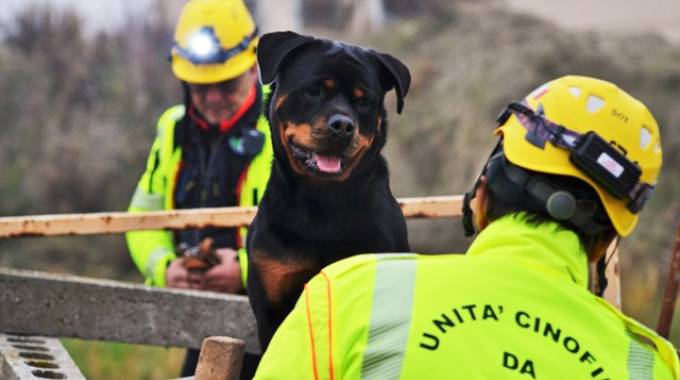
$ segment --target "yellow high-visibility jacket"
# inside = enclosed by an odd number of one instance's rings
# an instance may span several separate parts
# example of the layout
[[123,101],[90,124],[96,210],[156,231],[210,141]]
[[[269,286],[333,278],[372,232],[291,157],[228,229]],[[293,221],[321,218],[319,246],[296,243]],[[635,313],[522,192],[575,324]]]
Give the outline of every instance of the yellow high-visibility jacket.
[[[177,124],[184,116],[186,107],[179,105],[166,110],[157,123],[157,133],[147,163],[146,170],[139,181],[128,211],[135,212],[170,210],[174,209],[174,193],[178,171],[182,158],[182,148],[176,145],[174,139],[175,135],[174,131]],[[147,231],[132,231],[125,234],[133,261],[144,276],[148,285],[165,286],[165,274],[168,263],[176,258],[175,245],[172,232],[161,230],[151,230]],[[257,121],[256,128],[265,135],[264,147],[253,159],[249,165],[240,189],[237,189],[239,207],[256,206],[263,195],[270,176],[273,154],[270,127],[263,113]],[[238,247],[243,284],[247,275],[247,263],[245,247]],[[242,227],[239,231],[239,241],[245,245],[247,229]],[[269,87],[263,86],[263,98],[267,97],[270,91]]]
[[258,368],[256,379],[531,379],[555,380],[606,379],[680,379],[680,367],[676,351],[670,343],[587,290],[588,272],[586,255],[576,234],[551,223],[535,226],[527,224],[520,215],[500,218],[483,230],[465,255],[433,255],[395,254],[359,255],[330,265],[308,283],[295,308],[276,333]]

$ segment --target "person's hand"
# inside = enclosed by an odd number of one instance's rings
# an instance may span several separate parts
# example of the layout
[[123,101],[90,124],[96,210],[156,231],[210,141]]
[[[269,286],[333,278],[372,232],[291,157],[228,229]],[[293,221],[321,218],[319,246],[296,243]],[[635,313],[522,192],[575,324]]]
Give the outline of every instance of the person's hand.
[[205,285],[205,275],[201,273],[188,271],[184,265],[184,258],[177,258],[171,262],[166,271],[166,285],[171,288],[192,289],[204,289]]
[[218,292],[229,293],[237,293],[243,289],[240,264],[236,260],[237,252],[229,247],[215,250],[216,255],[220,257],[221,263],[213,267],[205,273],[205,284],[204,289]]

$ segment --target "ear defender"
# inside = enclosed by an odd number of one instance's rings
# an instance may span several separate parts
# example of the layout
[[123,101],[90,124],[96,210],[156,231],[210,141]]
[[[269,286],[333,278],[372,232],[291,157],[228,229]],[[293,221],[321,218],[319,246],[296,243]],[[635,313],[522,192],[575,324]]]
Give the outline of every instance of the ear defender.
[[603,231],[608,227],[597,222],[589,209],[580,205],[575,196],[570,192],[556,186],[547,178],[543,175],[531,172],[509,162],[501,151],[490,158],[485,170],[488,181],[489,190],[498,198],[510,204],[521,204],[529,211],[546,213],[553,219],[570,225],[588,235],[594,235]]
[[576,201],[573,195],[567,191],[559,190],[549,196],[545,206],[549,215],[555,219],[560,220],[569,220],[574,214],[576,210]]

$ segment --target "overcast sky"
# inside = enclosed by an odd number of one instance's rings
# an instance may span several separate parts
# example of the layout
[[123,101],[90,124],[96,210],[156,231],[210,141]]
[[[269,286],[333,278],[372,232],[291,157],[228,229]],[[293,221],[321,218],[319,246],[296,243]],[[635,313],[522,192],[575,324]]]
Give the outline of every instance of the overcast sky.
[[575,29],[591,29],[608,31],[632,33],[653,31],[661,33],[675,41],[680,42],[680,0],[557,0],[505,0],[515,7],[548,18],[564,26]]
[[[680,43],[680,0],[569,0],[505,0],[515,8],[546,17],[564,26],[575,29],[590,29],[623,32],[632,32],[657,31]],[[0,22],[6,22],[19,10],[28,5],[39,3],[47,3],[59,8],[74,6],[86,17],[88,30],[103,28],[109,30],[120,25],[127,15],[144,15],[153,0],[0,0]],[[162,0],[179,3],[183,0]]]
[[[148,10],[152,0],[0,0],[0,22],[7,22],[17,12],[30,5],[41,4],[48,4],[54,7],[61,9],[73,7],[86,18],[86,27],[88,31],[101,29],[110,30],[120,26],[128,15],[137,15],[144,16]],[[182,0],[172,0],[177,2]]]
[[124,14],[128,12],[143,12],[151,1],[148,0],[121,1],[117,0],[0,0],[2,15],[8,17],[31,4],[48,4],[60,8],[74,7],[87,16],[89,21],[94,25],[107,28],[120,23]]

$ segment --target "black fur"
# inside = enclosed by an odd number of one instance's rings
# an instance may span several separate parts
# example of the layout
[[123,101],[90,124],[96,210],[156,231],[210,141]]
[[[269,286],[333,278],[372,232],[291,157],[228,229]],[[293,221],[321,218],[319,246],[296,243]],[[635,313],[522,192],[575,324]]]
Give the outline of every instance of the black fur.
[[263,83],[272,83],[273,93],[267,105],[275,156],[270,180],[255,219],[250,227],[247,245],[249,254],[248,295],[257,320],[259,338],[264,351],[276,329],[293,307],[306,282],[328,264],[358,253],[409,252],[405,219],[389,187],[387,164],[380,152],[386,141],[387,130],[386,111],[383,104],[385,93],[394,88],[397,94],[397,111],[401,112],[410,81],[410,74],[405,65],[391,56],[368,49],[286,32],[265,34],[260,40],[257,54]]

